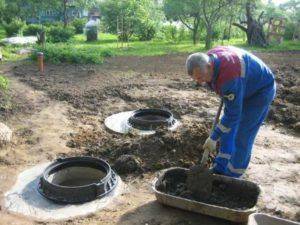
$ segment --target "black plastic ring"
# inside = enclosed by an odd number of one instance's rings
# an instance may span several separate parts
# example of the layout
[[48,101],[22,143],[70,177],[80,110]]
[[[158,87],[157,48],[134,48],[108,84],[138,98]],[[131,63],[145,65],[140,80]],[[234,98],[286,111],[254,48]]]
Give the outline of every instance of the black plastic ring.
[[140,109],[135,111],[134,111],[132,115],[129,119],[128,121],[130,125],[134,128],[142,130],[154,130],[158,128],[167,128],[172,126],[175,122],[173,115],[170,111],[166,110],[158,109]]
[[[115,188],[117,184],[117,179],[116,175],[108,163],[103,160],[97,158],[89,157],[69,157],[71,158],[58,159],[47,167],[44,172],[40,179],[38,187],[38,191],[45,197],[53,201],[60,203],[81,203],[90,201],[105,196]],[[97,176],[97,170],[99,170],[99,179],[93,180],[94,182],[77,185],[68,185],[56,183],[50,180],[50,176],[54,176],[56,173],[61,172],[65,169],[77,168],[85,167],[88,169],[94,169]],[[100,177],[100,174],[104,174],[105,175]],[[86,179],[83,176],[82,179]]]

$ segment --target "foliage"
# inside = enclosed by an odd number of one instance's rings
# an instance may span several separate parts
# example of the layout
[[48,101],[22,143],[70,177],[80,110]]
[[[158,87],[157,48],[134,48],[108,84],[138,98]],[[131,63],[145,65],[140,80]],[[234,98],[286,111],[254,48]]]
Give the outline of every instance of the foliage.
[[77,34],[81,34],[83,33],[85,24],[87,23],[87,19],[83,18],[77,18],[73,20],[72,23],[72,27],[73,25],[75,29],[75,33]]
[[0,40],[6,37],[6,32],[3,26],[4,25],[0,25]]
[[25,21],[27,18],[38,17],[38,13],[42,10],[46,10],[53,9],[57,6],[56,3],[57,0],[50,1],[46,0],[25,0],[27,1],[21,0],[8,0],[10,1],[5,1],[5,7],[3,13],[2,19],[8,23],[10,23],[12,19],[19,18]]
[[186,31],[184,27],[182,26],[178,28],[176,25],[169,24],[171,25],[167,25],[163,26],[162,31],[163,29],[164,39],[167,41],[173,43],[178,43],[186,39],[187,35],[188,36]]
[[1,75],[0,76],[0,110],[2,111],[9,108],[10,104],[9,105],[10,97],[8,93],[9,85],[9,81],[5,76]]
[[[45,60],[48,61],[55,63],[64,62],[74,63],[79,64],[89,64],[87,63],[99,64],[103,62],[103,57],[109,57],[113,55],[108,49],[102,51],[98,51],[95,47],[91,47],[87,46],[84,48],[74,48],[74,47],[73,43],[69,43],[65,44],[61,43],[59,44],[55,44],[47,43],[45,47],[46,48],[44,48],[37,46],[36,49],[38,51],[42,51],[44,54]],[[36,53],[33,53],[31,57],[36,60]]]
[[292,40],[294,36],[295,31],[300,28],[296,26],[298,25],[294,23],[289,21],[285,26],[284,39],[287,40]]
[[189,0],[185,1],[177,0],[165,0],[163,1],[164,7],[163,5],[164,12],[168,20],[173,21],[179,21],[183,24],[190,30],[192,31],[192,37],[195,45],[198,39],[198,32],[200,28],[201,16],[201,5],[199,0]]
[[291,39],[295,36],[300,35],[300,26],[299,28],[300,20],[300,1],[298,0],[290,0],[285,3],[280,5],[280,9],[282,9],[288,17],[285,31],[284,38],[289,39]]
[[6,32],[7,36],[21,35],[23,31],[24,25],[25,27],[25,22],[21,21],[23,20],[17,19],[13,19],[9,24],[5,23],[4,22],[3,26]]
[[134,34],[138,36],[140,40],[149,40],[153,38],[156,32],[157,25],[161,20],[161,15],[158,14],[155,7],[154,1],[150,0],[127,0],[119,1],[111,0],[107,0],[102,2],[100,6],[102,14],[103,15],[102,20],[104,22],[107,31],[114,34],[118,34],[121,40],[128,41],[132,36]]
[[[36,46],[36,51],[43,51],[45,55],[45,60],[56,63],[62,62],[77,63],[77,64],[84,63],[94,63],[98,64],[102,63],[105,57],[116,56],[127,56],[131,55],[140,56],[149,56],[183,52],[190,52],[205,51],[205,43],[201,42],[196,46],[189,40],[183,40],[177,43],[173,43],[165,40],[153,40],[149,42],[133,41],[129,42],[129,46],[121,48],[117,40],[118,39],[116,35],[106,34],[100,33],[100,40],[92,42],[86,42],[85,35],[77,35],[68,42],[66,43],[58,43],[54,44],[50,43],[46,43],[45,49],[39,46]],[[243,39],[235,39],[233,38],[229,40],[213,42],[213,46],[222,45],[232,45],[252,50],[267,51],[298,50],[300,50],[300,42],[286,41],[279,45],[270,46],[264,49],[255,47],[249,48]],[[36,53],[31,56],[36,60]]]
[[144,21],[146,22],[141,22],[136,28],[135,32],[140,41],[148,41],[154,38],[156,31],[155,24],[151,21]]
[[49,41],[54,43],[59,42],[66,42],[75,35],[75,31],[74,27],[70,26],[66,27],[60,26],[52,26],[51,28],[50,26],[48,33],[47,33]]
[[0,0],[0,17],[1,21],[3,21],[5,8],[6,8],[6,1],[4,0]]
[[7,91],[9,86],[9,82],[7,78],[2,75],[0,75],[0,91],[5,92]]
[[53,22],[47,22],[43,23],[43,27],[44,26],[48,28],[52,27],[53,26],[61,26],[62,27],[63,26],[63,22],[59,21],[55,21]]
[[30,35],[34,36],[41,32],[42,31],[46,29],[41,25],[37,24],[30,24],[26,26],[25,27],[23,33],[23,35],[28,36],[32,36]]

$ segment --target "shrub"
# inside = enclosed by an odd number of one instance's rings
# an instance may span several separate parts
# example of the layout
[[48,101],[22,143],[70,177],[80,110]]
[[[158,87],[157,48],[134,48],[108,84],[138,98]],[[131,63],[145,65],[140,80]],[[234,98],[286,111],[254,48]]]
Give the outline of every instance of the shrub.
[[9,82],[7,78],[1,75],[0,76],[0,91],[5,92],[9,89],[8,88]]
[[185,29],[183,27],[177,28],[176,26],[172,25],[165,25],[162,29],[163,31],[165,41],[166,40],[170,42],[177,43],[185,39],[186,33]]
[[73,20],[72,25],[73,25],[75,29],[75,33],[78,34],[82,34],[84,31],[84,27],[87,22],[88,21],[84,18],[75,18],[77,19]]
[[18,19],[14,19],[8,24],[4,23],[3,25],[6,32],[7,36],[22,35],[22,32],[25,25],[25,22],[21,21],[23,20]]
[[[95,64],[100,64],[103,62],[103,58],[112,56],[113,54],[110,50],[106,49],[102,50],[96,49],[92,46],[88,47],[87,45],[83,48],[74,49],[74,48],[71,43],[65,44],[57,44],[47,43],[44,49],[38,45],[36,51],[42,51],[44,54],[45,60],[54,63],[64,62],[80,64],[88,64],[86,63]],[[35,52],[31,54],[32,59],[36,60],[37,54],[36,56],[36,52]]]
[[148,22],[144,22],[146,23],[141,23],[137,28],[136,32],[135,32],[140,41],[147,41],[153,39],[156,33],[156,31],[154,23]]
[[43,26],[47,27],[51,28],[49,27],[58,26],[64,26],[63,22],[59,21],[57,21],[51,22],[47,21],[43,23]]
[[74,27],[71,26],[65,27],[58,25],[60,26],[53,26],[49,28],[48,35],[47,34],[48,38],[49,41],[54,43],[59,42],[66,42],[75,35],[75,31]]
[[44,26],[37,24],[30,24],[26,26],[23,32],[23,35],[29,36],[33,35],[32,36],[38,35],[37,34],[44,30],[46,29],[42,27]]
[[109,50],[105,50],[101,51],[100,55],[103,57],[112,57],[113,55],[113,53]]
[[296,24],[290,22],[286,24],[284,35],[284,39],[288,40],[292,40],[294,35],[295,30],[299,29]]

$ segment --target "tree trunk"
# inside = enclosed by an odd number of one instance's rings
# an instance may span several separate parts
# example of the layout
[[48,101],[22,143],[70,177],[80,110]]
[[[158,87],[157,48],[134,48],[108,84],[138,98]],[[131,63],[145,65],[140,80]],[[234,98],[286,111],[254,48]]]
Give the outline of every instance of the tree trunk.
[[193,44],[196,45],[197,43],[198,29],[194,29],[192,30],[193,34]]
[[190,31],[191,29],[192,33],[193,44],[196,45],[197,41],[199,27],[200,21],[200,15],[196,15],[198,16],[194,18],[193,26],[191,26],[182,19],[184,18],[179,17],[179,18],[183,25],[184,24]]
[[207,26],[206,31],[207,31],[205,43],[205,47],[206,49],[210,49],[212,45],[212,30],[211,26]]
[[230,40],[231,36],[231,32],[232,24],[233,16],[230,17],[228,32],[228,40]]
[[251,11],[251,1],[249,1],[246,3],[246,7],[247,27],[244,27],[244,26],[240,24],[234,23],[232,25],[236,26],[243,30],[247,35],[247,41],[250,46],[258,46],[265,47],[267,46],[267,42],[263,29],[263,24],[260,23],[260,19],[256,20],[253,17]]
[[63,13],[64,27],[66,27],[68,23],[67,12],[67,1],[69,0],[63,0]]

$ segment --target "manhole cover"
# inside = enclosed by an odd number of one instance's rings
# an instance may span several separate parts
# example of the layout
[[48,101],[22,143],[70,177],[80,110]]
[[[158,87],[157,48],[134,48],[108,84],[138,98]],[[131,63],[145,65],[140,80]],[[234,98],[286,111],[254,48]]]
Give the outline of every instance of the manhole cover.
[[168,110],[154,109],[141,109],[133,112],[132,116],[129,118],[129,122],[131,126],[137,129],[144,130],[153,130],[159,128],[167,128],[172,126],[175,122],[174,118],[171,112],[167,111]]
[[81,203],[93,200],[102,197],[112,191],[116,187],[117,183],[116,175],[109,165],[103,160],[91,157],[72,157],[57,160],[46,168],[40,180],[38,189],[41,194],[47,198],[56,202],[67,203]]

